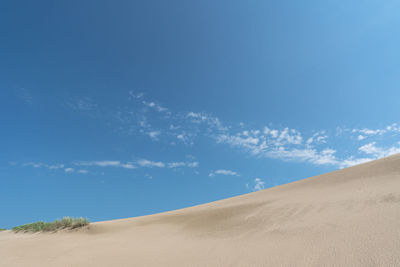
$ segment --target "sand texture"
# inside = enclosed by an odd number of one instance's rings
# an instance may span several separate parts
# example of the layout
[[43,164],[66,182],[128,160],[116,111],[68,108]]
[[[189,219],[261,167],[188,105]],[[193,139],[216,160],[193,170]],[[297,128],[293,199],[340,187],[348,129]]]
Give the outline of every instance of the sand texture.
[[0,266],[116,266],[275,266],[400,266],[400,154],[387,158],[265,190],[190,208],[148,216],[93,223],[88,227],[75,231],[63,231],[55,233],[39,233],[33,234],[5,232],[0,232]]

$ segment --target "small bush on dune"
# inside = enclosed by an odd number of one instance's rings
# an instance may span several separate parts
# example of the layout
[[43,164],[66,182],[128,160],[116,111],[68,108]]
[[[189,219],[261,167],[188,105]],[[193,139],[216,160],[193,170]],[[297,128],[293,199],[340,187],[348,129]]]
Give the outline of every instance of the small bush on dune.
[[34,223],[18,226],[11,229],[15,232],[44,232],[55,231],[63,229],[73,229],[85,226],[89,224],[88,218],[84,218],[80,217],[80,218],[65,217],[60,220],[56,220],[52,222],[45,222],[41,221]]
[[72,228],[77,228],[85,226],[89,224],[89,222],[87,218],[81,218],[83,217],[75,219],[74,219],[72,224]]

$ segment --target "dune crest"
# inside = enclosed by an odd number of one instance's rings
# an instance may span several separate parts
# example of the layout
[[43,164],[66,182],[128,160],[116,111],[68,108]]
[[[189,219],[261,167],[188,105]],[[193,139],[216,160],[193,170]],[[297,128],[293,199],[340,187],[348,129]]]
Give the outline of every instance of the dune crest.
[[8,231],[0,232],[0,266],[400,266],[400,155],[395,155],[390,157],[269,189],[198,206],[149,216],[94,223],[87,227],[78,231],[63,231],[52,234],[15,234]]

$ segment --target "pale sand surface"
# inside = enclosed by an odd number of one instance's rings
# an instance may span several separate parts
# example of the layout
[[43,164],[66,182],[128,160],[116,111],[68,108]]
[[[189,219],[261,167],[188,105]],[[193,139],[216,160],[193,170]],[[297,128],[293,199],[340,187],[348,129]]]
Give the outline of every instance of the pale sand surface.
[[87,228],[76,231],[66,231],[55,233],[29,234],[6,232],[0,232],[0,266],[193,266],[394,266],[400,266],[400,154],[384,159],[277,187],[241,196],[190,208],[150,216],[93,223]]

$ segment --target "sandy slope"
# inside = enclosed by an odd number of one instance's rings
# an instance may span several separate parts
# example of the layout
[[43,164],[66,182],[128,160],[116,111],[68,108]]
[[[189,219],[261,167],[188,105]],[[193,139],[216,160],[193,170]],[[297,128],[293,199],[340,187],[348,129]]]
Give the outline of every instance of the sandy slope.
[[61,232],[53,234],[16,234],[8,232],[0,232],[0,266],[263,266],[400,266],[400,154],[384,159],[262,191],[186,209],[144,217],[94,223],[88,228],[73,232]]

